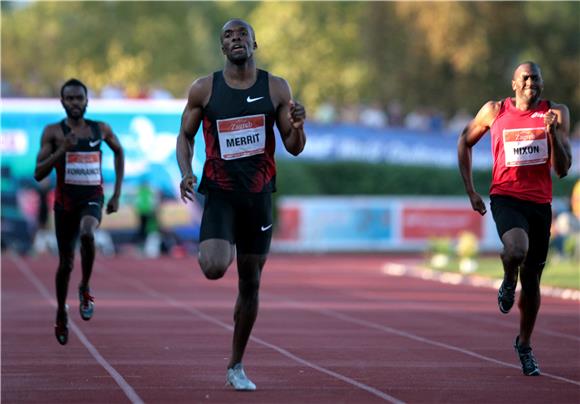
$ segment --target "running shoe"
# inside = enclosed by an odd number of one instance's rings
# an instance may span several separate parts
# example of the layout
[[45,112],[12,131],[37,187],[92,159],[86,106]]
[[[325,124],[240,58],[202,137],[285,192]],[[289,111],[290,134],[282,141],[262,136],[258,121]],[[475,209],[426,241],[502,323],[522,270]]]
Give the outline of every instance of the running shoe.
[[90,288],[84,288],[79,286],[79,298],[80,304],[79,309],[81,317],[83,320],[87,321],[91,319],[94,311],[94,298],[90,294]]
[[499,309],[502,313],[507,314],[511,309],[515,301],[515,297],[516,283],[510,285],[504,280],[501,285],[498,291],[498,303]]
[[232,386],[235,390],[240,391],[252,391],[256,390],[256,385],[250,380],[249,380],[245,374],[242,364],[238,363],[231,368],[227,369],[226,385]]
[[54,327],[55,336],[58,342],[62,345],[66,345],[68,341],[68,316],[67,312],[68,306],[65,310],[64,315],[59,316],[57,312],[56,323]]
[[534,357],[531,346],[523,347],[519,345],[519,336],[517,336],[514,343],[514,347],[519,357],[522,367],[523,374],[527,376],[538,376],[541,374],[535,355]]

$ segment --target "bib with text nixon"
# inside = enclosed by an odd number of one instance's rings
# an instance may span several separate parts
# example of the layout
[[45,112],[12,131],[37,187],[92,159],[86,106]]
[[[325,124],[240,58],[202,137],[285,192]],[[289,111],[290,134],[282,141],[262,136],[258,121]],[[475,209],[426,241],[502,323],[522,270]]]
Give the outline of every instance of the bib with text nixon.
[[66,152],[65,179],[65,184],[82,185],[101,185],[101,176],[100,157],[99,152]]
[[512,167],[543,164],[548,160],[548,142],[545,128],[541,127],[539,128],[511,129],[503,129],[503,135],[505,162],[506,167]]
[[217,127],[222,160],[231,160],[264,153],[266,137],[265,124],[265,114],[234,118],[221,120],[217,120]]

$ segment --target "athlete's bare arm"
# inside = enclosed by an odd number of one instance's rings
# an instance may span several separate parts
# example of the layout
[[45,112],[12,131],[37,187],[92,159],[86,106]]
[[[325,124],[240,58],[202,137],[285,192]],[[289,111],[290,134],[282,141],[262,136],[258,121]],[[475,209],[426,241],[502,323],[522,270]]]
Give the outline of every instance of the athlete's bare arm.
[[306,114],[304,106],[292,99],[292,95],[290,87],[286,81],[282,78],[270,75],[269,82],[272,101],[277,110],[276,115],[276,123],[286,150],[293,155],[296,156],[302,152],[305,146],[306,140],[304,129],[304,122],[306,118]]
[[203,108],[208,103],[210,98],[213,79],[213,75],[208,75],[195,81],[190,88],[187,102],[181,120],[181,127],[177,138],[176,153],[178,163],[182,176],[180,187],[181,199],[185,202],[194,200],[194,192],[197,179],[193,173],[192,164],[194,149],[194,138],[198,130],[202,120]]
[[553,168],[559,178],[564,178],[567,174],[572,162],[572,156],[569,138],[570,124],[569,111],[566,105],[553,103],[550,110],[545,114],[544,121],[550,139],[551,153],[551,160]]
[[35,168],[34,177],[37,181],[40,181],[49,175],[55,164],[68,149],[77,143],[77,138],[75,134],[71,132],[68,136],[63,136],[59,124],[53,124],[45,127],[41,138],[41,146],[38,154]]
[[122,183],[124,176],[124,152],[121,144],[117,136],[113,132],[110,126],[103,122],[99,122],[99,124],[104,141],[114,153],[114,160],[115,180],[114,191],[107,205],[106,212],[109,214],[117,211],[118,209]]
[[458,159],[459,167],[467,194],[473,209],[483,215],[486,213],[486,208],[482,198],[476,191],[474,187],[472,173],[472,148],[483,136],[489,129],[497,115],[501,106],[501,102],[493,101],[488,101],[480,110],[472,121],[465,127],[458,140]]

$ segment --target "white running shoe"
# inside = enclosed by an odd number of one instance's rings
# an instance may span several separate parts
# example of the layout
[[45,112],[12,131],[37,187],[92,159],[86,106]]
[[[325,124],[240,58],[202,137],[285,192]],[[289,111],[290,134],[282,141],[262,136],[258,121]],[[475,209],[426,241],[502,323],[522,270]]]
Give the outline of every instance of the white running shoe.
[[226,385],[232,386],[235,390],[240,391],[252,391],[256,390],[256,385],[250,380],[249,380],[245,374],[242,364],[239,363],[233,366],[235,367],[227,369]]

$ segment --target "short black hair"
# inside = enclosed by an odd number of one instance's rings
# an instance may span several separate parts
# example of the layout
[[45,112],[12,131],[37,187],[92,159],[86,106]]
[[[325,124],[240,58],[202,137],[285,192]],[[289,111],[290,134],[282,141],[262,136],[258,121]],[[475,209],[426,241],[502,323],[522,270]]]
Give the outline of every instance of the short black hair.
[[86,96],[88,96],[88,92],[87,88],[84,83],[83,83],[79,80],[75,78],[72,78],[68,80],[62,85],[60,92],[61,96],[61,98],[64,98],[64,89],[69,86],[79,86],[83,88]]

